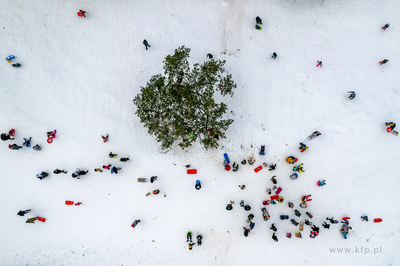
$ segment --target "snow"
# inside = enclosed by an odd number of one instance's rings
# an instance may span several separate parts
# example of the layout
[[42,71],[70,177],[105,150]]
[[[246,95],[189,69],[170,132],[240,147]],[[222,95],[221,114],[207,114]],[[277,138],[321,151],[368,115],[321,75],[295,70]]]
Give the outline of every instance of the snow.
[[[12,53],[23,67],[14,68],[4,60],[1,67],[0,97],[1,133],[16,128],[16,140],[1,143],[0,162],[3,170],[0,182],[1,219],[0,244],[2,265],[301,265],[398,265],[400,236],[399,218],[398,137],[387,133],[384,122],[400,122],[398,91],[399,34],[398,1],[358,1],[298,0],[247,1],[231,0],[209,1],[43,1],[0,0],[1,33],[0,46],[4,59]],[[227,60],[226,69],[238,85],[233,97],[215,97],[229,105],[228,118],[235,119],[218,149],[205,151],[199,143],[184,151],[176,145],[169,151],[162,151],[155,140],[139,122],[132,100],[152,75],[162,73],[164,57],[182,45],[191,48],[190,63],[202,62],[210,52],[216,60]],[[272,218],[267,222],[262,220],[261,203],[268,198],[265,190],[274,186],[270,180],[275,174],[286,202],[266,207]],[[313,239],[309,237],[309,227],[305,224],[302,239],[295,238],[296,227],[288,221],[279,221],[279,215],[284,214],[299,221],[306,219],[305,210],[314,214],[312,222],[320,227],[320,235]],[[339,219],[349,215],[352,229],[346,241],[339,234],[340,225],[334,225],[328,230],[320,226],[327,216]],[[254,153],[257,162],[253,165],[240,165],[239,172],[225,171],[222,165],[225,151],[236,164]],[[293,168],[284,159],[291,155],[298,157],[305,170],[296,181],[289,178]],[[42,145],[41,152],[26,147],[16,152],[7,148],[10,143],[22,144],[23,138],[31,136],[33,145]],[[187,230],[203,235],[203,244],[189,251],[186,236]],[[306,143],[310,148],[304,153],[299,153],[298,144],[317,129],[322,135]],[[254,214],[255,227],[246,239],[242,234],[248,213]],[[96,174],[93,169],[109,163],[123,168],[117,176],[106,170]],[[252,169],[265,162],[278,164],[274,173],[264,169],[256,174]],[[73,179],[70,174],[78,167],[90,172],[79,180]],[[302,196],[309,194],[313,199],[306,210],[298,207]],[[52,144],[46,144],[46,132],[56,129],[58,134]],[[25,224],[26,218],[44,216],[46,223]],[[149,178],[154,175],[159,177],[154,183],[138,183],[136,178]],[[255,31],[254,25],[256,15],[263,19],[262,31]],[[303,215],[299,218],[294,216],[294,210],[286,206],[290,200]],[[199,174],[187,176],[184,164],[190,164]],[[332,253],[331,248],[351,248],[350,254]],[[272,241],[271,223],[276,223],[278,242]],[[253,207],[250,213],[238,206],[241,199]],[[34,176],[43,170],[51,174],[41,181]],[[65,200],[82,201],[81,206],[66,206]],[[22,217],[16,215],[17,211],[30,208],[32,212]],[[235,201],[232,212],[224,209],[231,199]],[[198,192],[194,187],[196,179],[202,180],[202,188]],[[266,156],[258,155],[260,145],[266,145]],[[68,170],[68,174],[52,174],[55,168]],[[350,90],[356,91],[357,97],[351,101],[347,98]],[[86,10],[86,19],[76,16],[79,9]],[[136,218],[142,220],[135,229],[129,226]],[[151,46],[147,52],[141,42],[146,38]],[[327,186],[317,187],[316,181],[326,179]],[[161,194],[144,196],[154,189],[160,189]],[[359,220],[360,215],[369,215],[369,223]],[[119,154],[117,159],[108,158],[109,151]],[[383,218],[383,223],[373,224],[372,218]],[[392,24],[384,33],[379,29],[387,23]],[[323,68],[315,68],[317,59],[323,61]],[[109,133],[108,143],[103,143],[101,136]],[[118,158],[130,156],[130,161],[123,163]],[[386,58],[390,61],[381,67],[378,62]],[[279,55],[274,61],[270,57],[274,51]],[[292,240],[285,237],[287,232],[292,232]],[[245,191],[237,187],[246,184]]]

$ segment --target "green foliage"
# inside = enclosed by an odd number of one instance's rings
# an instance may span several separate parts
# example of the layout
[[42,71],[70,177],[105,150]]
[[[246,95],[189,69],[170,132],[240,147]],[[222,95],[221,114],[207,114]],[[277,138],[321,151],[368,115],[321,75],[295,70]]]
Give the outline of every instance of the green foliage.
[[160,74],[151,77],[145,87],[141,87],[140,93],[135,97],[133,101],[137,107],[136,113],[150,134],[154,135],[161,144],[163,149],[170,148],[175,141],[180,141],[179,146],[183,148],[189,147],[198,139],[206,149],[218,147],[217,139],[213,137],[217,134],[221,138],[225,138],[225,132],[233,121],[232,119],[221,119],[228,109],[225,103],[216,103],[214,99],[214,92],[219,91],[224,96],[229,93],[233,97],[233,91],[236,87],[231,75],[223,76],[225,61],[209,61],[199,64],[194,64],[191,70],[188,61],[190,49],[183,46],[175,50],[175,54],[166,56],[164,63],[164,76]]

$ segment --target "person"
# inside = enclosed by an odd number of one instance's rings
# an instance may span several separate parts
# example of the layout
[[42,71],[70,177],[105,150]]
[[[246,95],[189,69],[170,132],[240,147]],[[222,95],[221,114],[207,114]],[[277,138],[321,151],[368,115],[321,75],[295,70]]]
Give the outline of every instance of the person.
[[361,216],[362,221],[364,221],[368,222],[368,216]]
[[85,170],[81,170],[80,169],[79,176],[84,175],[86,175],[87,174],[89,170],[83,171]]
[[305,223],[306,225],[310,226],[313,224],[307,219],[306,218]]
[[266,191],[268,195],[271,195],[271,189],[269,187]]
[[196,190],[200,190],[201,188],[201,184],[199,180],[196,180],[196,182],[195,186]]
[[276,52],[274,52],[271,57],[271,58],[276,59],[277,55]]
[[246,161],[247,162],[245,158],[242,162],[241,160],[241,164],[243,165],[246,165]]
[[306,214],[309,218],[313,218],[313,216],[310,212],[306,212]]
[[187,169],[191,167],[191,165],[189,164],[184,166],[186,167],[184,168],[188,168]]
[[23,138],[24,140],[23,146],[30,147],[31,139],[33,137],[28,138],[30,139]]
[[195,243],[189,243],[188,249],[191,250],[192,250],[194,244],[195,246]]
[[111,158],[116,158],[117,156],[117,154],[113,154],[111,151],[109,154],[110,159]]
[[33,148],[33,150],[41,150],[41,147],[37,144],[31,148]]
[[255,163],[255,159],[253,155],[251,155],[248,160],[249,164],[252,165]]
[[17,67],[17,68],[21,66],[21,64],[17,62],[16,64],[12,64],[13,67]]
[[226,167],[227,167],[228,164],[226,159],[225,161],[224,159],[223,166]]
[[275,170],[276,166],[276,164],[270,164],[269,167],[269,171],[271,171]]
[[397,125],[393,122],[386,122],[385,125],[388,126],[393,130],[396,126]]
[[23,216],[31,211],[31,209],[29,209],[22,211],[21,209],[17,214],[17,215],[22,216]]
[[302,201],[305,202],[312,201],[312,199],[310,199],[311,195],[307,195],[302,197]]
[[227,210],[229,211],[233,209],[233,208],[232,204],[227,204],[226,209]]
[[53,172],[53,173],[58,174],[62,173],[66,174],[68,172],[64,170],[55,169]]
[[233,169],[232,170],[233,172],[237,172],[239,168],[239,165],[234,162],[233,165]]
[[109,165],[103,165],[102,168],[105,169],[110,170],[111,168],[110,169],[111,165],[112,164],[107,164]]
[[274,178],[277,176],[273,176],[271,179],[271,181],[274,183],[272,184],[277,184],[277,180]]
[[152,176],[150,179],[151,184],[152,183],[157,180],[157,176]]
[[52,139],[56,137],[56,135],[57,131],[55,130],[53,131],[47,132],[47,135],[49,139]]
[[293,156],[290,156],[286,158],[286,162],[290,164],[293,164],[299,160],[297,158]]
[[238,185],[238,187],[242,190],[243,190],[247,187],[243,184],[242,185]]
[[9,140],[13,140],[16,138],[12,138],[10,134],[8,133],[2,133],[1,136],[1,140],[5,141]]
[[188,241],[192,242],[192,232],[190,231],[188,231],[187,236],[187,242],[190,242]]
[[356,97],[356,93],[353,91],[348,91],[349,94],[350,92],[349,99],[352,100]]
[[151,47],[148,43],[146,39],[143,41],[143,43],[145,46],[146,50],[148,50],[148,47]]
[[290,208],[294,208],[294,204],[292,202],[288,202],[288,207]]
[[73,172],[71,176],[74,178],[80,179],[80,177],[79,176],[81,171],[78,167],[74,173]]
[[286,237],[290,239],[292,238],[292,234],[290,232],[286,234]]
[[256,19],[256,24],[258,25],[262,25],[262,21],[260,17],[257,16]]
[[334,217],[330,218],[327,217],[326,220],[328,220],[333,224],[337,224],[338,222],[338,220],[334,220]]
[[255,225],[255,223],[254,222],[250,222],[249,226],[251,230],[253,230]]
[[126,158],[121,158],[120,161],[123,162],[127,162],[129,159],[129,157],[124,157]]
[[274,224],[273,222],[270,228],[272,230],[275,232],[277,231],[277,229]]
[[94,171],[95,172],[103,172],[103,170],[99,168],[95,168]]
[[294,211],[294,212],[297,217],[300,217],[301,215],[301,213],[297,210]]
[[300,152],[304,152],[307,148],[308,150],[308,145],[307,147],[304,143],[300,142],[300,148],[299,146]]
[[19,150],[19,149],[23,147],[21,146],[16,145],[18,144],[11,144],[13,145],[9,144],[9,149],[15,150]]
[[241,200],[240,205],[240,207],[244,207],[244,200]]
[[317,61],[317,67],[322,67],[322,61]]
[[302,202],[299,206],[302,208],[307,208],[307,203],[306,202]]
[[319,227],[317,227],[314,225],[312,225],[311,228],[313,231],[319,233]]
[[251,222],[254,217],[254,215],[252,213],[248,215],[248,217],[247,222]]
[[325,228],[328,229],[330,228],[330,224],[329,224],[324,221],[325,222],[321,225]]
[[310,140],[316,137],[321,135],[322,134],[318,131],[314,131],[310,136],[309,135],[307,139]]
[[111,169],[111,174],[115,174],[113,173],[118,174],[118,171],[122,169],[119,167],[113,166]]
[[36,175],[36,177],[40,179],[41,180],[47,177],[48,175],[49,174],[45,172],[41,172],[41,173]]
[[81,16],[85,17],[85,15],[86,11],[80,10],[79,10],[78,14],[77,12],[78,16],[83,17]]
[[384,31],[391,25],[388,23],[384,25],[381,29]]
[[295,219],[291,219],[291,223],[296,226],[300,225],[299,224]]
[[385,59],[379,62],[381,64],[379,65],[385,64],[390,60],[387,59]]
[[247,237],[248,237],[249,232],[250,234],[250,229],[244,228],[246,227],[243,227],[244,231],[244,236]]
[[202,245],[202,236],[201,235],[197,235],[197,245],[200,246]]
[[251,210],[251,206],[247,205],[244,206],[245,211],[250,211]]
[[325,180],[321,180],[317,182],[318,186],[322,186],[321,187],[325,185],[326,185]]
[[153,190],[153,194],[156,195],[160,193],[160,190],[156,189],[157,190]]
[[302,172],[300,173],[304,172],[303,167],[302,169],[303,163],[302,163],[298,166],[294,166],[293,168],[293,172]]
[[276,237],[275,232],[274,232],[272,236],[272,239],[276,242],[278,242],[278,238]]
[[109,135],[107,134],[106,136],[100,135],[102,136],[103,142],[107,142],[108,140]]
[[134,220],[134,221],[131,225],[132,228],[135,228],[140,221],[141,223],[141,220]]
[[211,61],[215,61],[213,59],[213,55],[210,53],[209,53],[205,56],[208,57]]
[[295,236],[298,238],[302,238],[302,236],[300,232],[296,232],[298,233],[295,233]]
[[27,223],[34,223],[37,219],[37,217],[32,217],[34,218],[28,218],[26,222]]

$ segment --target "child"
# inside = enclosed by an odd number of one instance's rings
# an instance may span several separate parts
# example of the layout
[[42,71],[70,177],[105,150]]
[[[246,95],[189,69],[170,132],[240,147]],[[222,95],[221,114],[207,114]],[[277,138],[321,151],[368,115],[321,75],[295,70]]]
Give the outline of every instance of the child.
[[273,222],[270,228],[272,230],[275,232],[277,231],[277,229],[274,224]]
[[121,168],[113,166],[111,169],[111,174],[116,173],[114,174],[118,174],[118,171],[122,169]]
[[349,94],[350,92],[349,99],[351,100],[355,98],[356,97],[356,93],[353,91],[348,91]]
[[13,67],[17,67],[17,68],[21,66],[21,64],[17,62],[16,64],[12,64]]
[[197,235],[197,242],[198,246],[201,246],[202,242],[202,236],[201,235]]
[[233,208],[232,204],[227,204],[226,210],[230,210],[229,211],[233,209]]
[[112,164],[107,164],[109,165],[103,165],[103,167],[101,168],[105,169],[110,170],[111,168],[110,169],[111,165]]
[[277,176],[273,176],[271,179],[271,181],[274,183],[272,184],[277,184],[277,180],[274,178]]
[[47,135],[49,139],[52,139],[56,137],[56,135],[57,131],[55,130],[53,131],[47,132]]
[[269,167],[269,171],[271,171],[275,170],[276,166],[276,164],[270,164]]
[[108,134],[105,136],[102,135],[103,142],[107,142],[108,140],[109,135]]
[[276,237],[275,232],[274,232],[272,236],[272,239],[276,242],[278,242],[278,238]]
[[10,140],[14,140],[14,137],[13,139],[9,133],[2,133],[1,136],[1,140],[5,141]]
[[256,24],[258,25],[262,25],[262,21],[260,17],[257,16],[256,19]]
[[160,193],[161,192],[157,189],[155,190],[153,190],[153,194],[156,195]]
[[116,158],[117,156],[117,154],[113,154],[111,151],[109,154],[110,159],[111,158]]
[[148,43],[146,39],[143,41],[143,43],[145,46],[146,50],[148,50],[148,47],[151,47]]
[[368,222],[368,216],[361,216],[362,221],[364,221]]
[[22,216],[23,216],[31,211],[31,209],[27,209],[29,210],[23,210],[25,211],[20,210],[17,214],[17,215]]
[[271,58],[276,59],[277,56],[278,55],[274,52],[271,57]]
[[104,171],[99,168],[95,168],[94,171],[97,172],[101,172]]
[[192,242],[192,232],[190,231],[188,231],[187,236],[187,242],[190,242],[188,241]]
[[157,176],[152,176],[150,179],[151,184],[152,183],[157,180]]
[[15,150],[19,150],[19,149],[23,147],[21,146],[16,145],[18,144],[11,144],[13,145],[9,144],[9,149]]
[[293,156],[290,156],[286,158],[286,162],[290,164],[293,164],[299,160],[297,158]]
[[41,150],[41,148],[37,143],[34,147],[33,145],[33,149],[36,150]]
[[293,172],[304,172],[303,167],[302,169],[303,164],[302,163],[298,166],[293,167]]
[[312,196],[310,195],[306,195],[308,196],[303,196],[302,199],[303,203],[304,202],[312,201],[312,199],[308,198]]
[[49,173],[44,172],[40,172],[42,173],[36,175],[36,177],[40,179],[41,180],[49,175],[47,174]]
[[213,59],[213,55],[210,53],[208,53],[207,56],[211,61],[215,61]]
[[30,147],[31,137],[27,140],[26,138],[23,138],[24,140],[23,146]]
[[37,219],[37,217],[35,217],[27,219],[26,223],[34,223]]
[[121,162],[125,162],[129,160],[129,157],[124,157],[126,158],[121,158],[120,160]]
[[321,180],[317,182],[318,186],[322,186],[321,187],[325,185],[326,185],[325,180]]
[[317,67],[322,67],[322,61],[317,61]]
[[235,172],[237,172],[239,168],[239,165],[234,162],[232,171]]
[[134,221],[131,226],[133,228],[135,228],[140,221],[141,220],[134,220]]

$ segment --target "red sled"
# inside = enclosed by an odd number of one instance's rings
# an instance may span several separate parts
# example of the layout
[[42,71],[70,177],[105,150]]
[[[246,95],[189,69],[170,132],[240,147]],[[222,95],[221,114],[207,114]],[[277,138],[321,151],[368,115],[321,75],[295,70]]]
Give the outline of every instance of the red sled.
[[342,220],[349,220],[351,218],[349,217],[343,217]]
[[254,169],[254,170],[256,173],[260,171],[261,169],[262,171],[262,166],[261,165]]
[[276,190],[275,194],[278,195],[282,190],[282,188],[280,187]]
[[72,205],[75,203],[72,201],[65,201],[65,204],[68,205]]
[[308,145],[305,149],[301,149],[300,152],[303,152],[309,148]]
[[374,223],[378,223],[382,222],[382,219],[380,218],[375,218],[374,221]]
[[229,164],[227,164],[227,166],[225,168],[226,171],[229,171],[231,168]]
[[197,169],[188,169],[187,172],[187,174],[197,174]]
[[271,200],[275,200],[279,199],[279,195],[274,195],[270,197]]
[[37,217],[37,221],[38,220],[42,222],[45,222],[46,220],[46,218],[41,217]]

